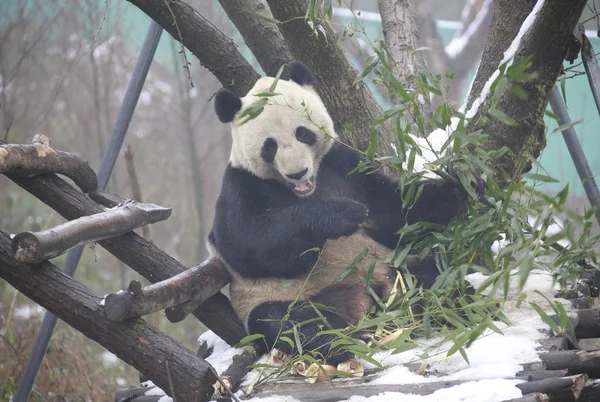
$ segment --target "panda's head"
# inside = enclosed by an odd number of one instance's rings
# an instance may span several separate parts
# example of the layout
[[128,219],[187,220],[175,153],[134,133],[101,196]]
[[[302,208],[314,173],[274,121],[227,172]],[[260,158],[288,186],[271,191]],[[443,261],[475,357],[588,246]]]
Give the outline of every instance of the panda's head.
[[274,179],[286,184],[297,196],[306,196],[312,194],[317,183],[317,171],[323,156],[331,149],[335,136],[333,122],[322,101],[313,88],[316,79],[313,73],[303,64],[297,61],[291,61],[288,65],[291,81],[279,80],[274,91],[275,95],[267,97],[268,101],[261,113],[248,121],[244,113],[250,107],[264,98],[255,95],[268,92],[275,78],[267,77],[259,79],[246,96],[241,98],[224,88],[215,95],[215,110],[220,120],[226,123],[231,122],[232,137],[233,141],[230,161],[232,166],[246,170],[263,179]]

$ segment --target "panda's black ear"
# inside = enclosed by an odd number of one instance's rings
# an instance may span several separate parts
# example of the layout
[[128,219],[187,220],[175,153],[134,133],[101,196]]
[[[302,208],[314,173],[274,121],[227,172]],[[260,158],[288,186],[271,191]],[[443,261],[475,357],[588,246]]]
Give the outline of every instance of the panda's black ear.
[[233,92],[228,89],[220,89],[215,96],[214,105],[216,113],[220,121],[224,123],[228,123],[232,121],[236,113],[241,109],[242,105],[241,99]]
[[288,63],[288,67],[290,72],[290,76],[291,80],[298,84],[302,86],[307,85],[311,85],[315,84],[317,80],[314,74],[306,65],[301,62],[296,60],[293,60]]

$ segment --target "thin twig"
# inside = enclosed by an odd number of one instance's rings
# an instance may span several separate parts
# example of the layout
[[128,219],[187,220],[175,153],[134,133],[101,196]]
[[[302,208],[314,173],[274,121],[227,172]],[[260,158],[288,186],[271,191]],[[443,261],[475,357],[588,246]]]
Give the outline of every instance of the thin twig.
[[106,20],[107,11],[108,7],[108,0],[105,0],[105,3],[103,11],[102,19],[98,28],[93,37],[93,43],[96,43],[97,37],[98,33],[99,34],[103,27],[104,23]]
[[230,388],[221,378],[217,372],[214,367],[210,366],[210,369],[217,379],[218,382],[222,385],[233,400],[237,402],[241,402],[238,397],[234,394]]
[[178,34],[180,45],[181,43],[181,52],[183,55],[185,63],[184,68],[187,72],[188,78],[191,88],[194,88],[194,84],[192,80],[190,68],[188,67],[192,64],[188,60],[186,51],[183,42],[183,38],[178,24],[174,13],[171,8],[168,0],[164,0],[164,2],[169,11],[171,15],[176,29]]
[[[171,394],[171,399],[172,397],[173,402],[176,402],[175,392],[170,370],[169,365],[169,360],[166,360],[165,365],[166,363],[167,379],[168,377],[169,386]],[[212,365],[211,368],[212,370]]]

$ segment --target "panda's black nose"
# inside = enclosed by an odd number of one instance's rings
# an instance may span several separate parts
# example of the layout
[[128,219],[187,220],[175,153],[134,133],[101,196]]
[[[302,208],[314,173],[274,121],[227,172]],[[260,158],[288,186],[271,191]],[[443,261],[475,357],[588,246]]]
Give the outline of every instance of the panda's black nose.
[[308,169],[309,168],[305,168],[305,169],[299,172],[292,174],[286,174],[287,177],[294,180],[298,180],[302,178],[307,173]]

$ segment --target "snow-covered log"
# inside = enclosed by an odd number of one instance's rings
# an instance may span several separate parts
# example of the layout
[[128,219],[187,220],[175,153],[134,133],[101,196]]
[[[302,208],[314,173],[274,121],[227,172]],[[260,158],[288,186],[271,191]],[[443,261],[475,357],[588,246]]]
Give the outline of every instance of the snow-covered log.
[[40,232],[23,232],[16,234],[12,241],[12,249],[15,257],[18,261],[31,264],[50,259],[62,254],[73,247],[99,241],[104,239],[121,235],[145,225],[158,222],[167,219],[171,214],[171,209],[148,203],[140,203],[130,200],[121,206],[96,214],[79,218]]
[[76,155],[65,152],[57,151],[50,147],[50,139],[42,134],[38,134],[34,136],[31,144],[7,144],[0,140],[0,173],[11,173],[25,177],[29,177],[41,174],[56,173],[64,175],[72,179],[75,183],[83,192],[87,193],[97,188],[98,184],[96,175],[89,165],[88,161]]
[[89,338],[99,343],[127,363],[135,367],[163,389],[174,391],[177,400],[186,401],[208,400],[213,391],[212,385],[216,379],[209,364],[185,347],[141,320],[119,323],[112,322],[105,317],[100,298],[88,288],[65,274],[49,262],[33,265],[19,263],[11,257],[11,242],[8,234],[0,230],[0,276],[25,295]]

